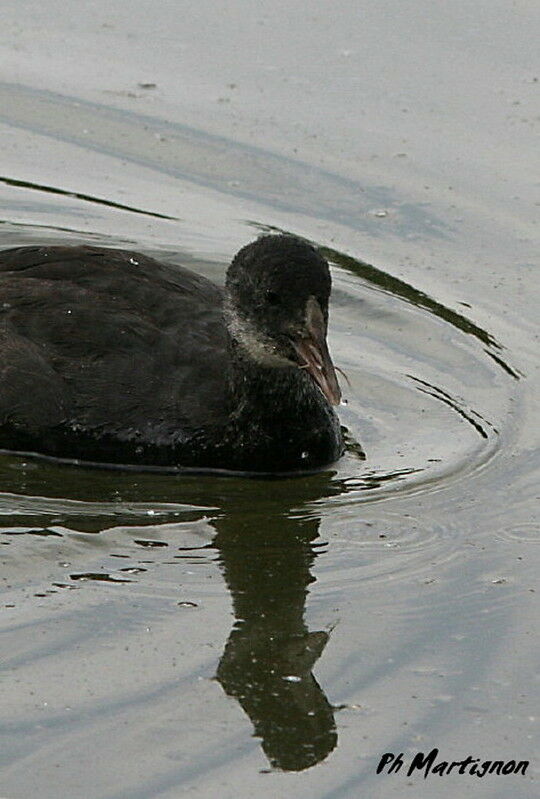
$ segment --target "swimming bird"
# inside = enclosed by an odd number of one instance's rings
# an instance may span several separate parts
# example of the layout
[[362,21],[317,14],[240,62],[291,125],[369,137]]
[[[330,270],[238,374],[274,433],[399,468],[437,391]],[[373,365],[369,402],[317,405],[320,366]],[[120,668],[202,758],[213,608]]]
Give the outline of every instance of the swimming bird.
[[192,271],[131,251],[90,246],[24,246],[0,252],[0,449],[76,462],[125,467],[277,473],[317,470],[337,460],[344,450],[341,429],[333,406],[340,403],[340,390],[326,341],[331,280],[328,264],[316,248],[293,235],[264,235],[239,250],[228,268],[224,289]]

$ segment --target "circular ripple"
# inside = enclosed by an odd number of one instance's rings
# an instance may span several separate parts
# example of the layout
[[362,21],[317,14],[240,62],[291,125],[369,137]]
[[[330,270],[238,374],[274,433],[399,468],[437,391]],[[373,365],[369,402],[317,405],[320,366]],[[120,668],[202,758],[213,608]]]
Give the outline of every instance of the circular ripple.
[[497,530],[495,533],[496,537],[506,541],[515,542],[526,544],[540,544],[540,526],[536,523],[531,522],[529,523],[523,523],[518,525]]
[[[249,215],[272,216],[271,208],[285,175],[291,190],[286,196],[308,228],[315,209],[301,204],[314,194],[304,190],[313,176],[298,166],[258,151],[247,160],[240,144],[224,150],[221,141],[181,126],[49,94],[5,86],[16,112],[12,122],[41,150],[44,163],[61,148],[64,157],[68,149],[76,146],[81,186],[50,186],[12,175],[1,179],[9,217],[2,222],[5,246],[43,241],[82,241],[140,248],[150,254],[187,265],[221,282],[231,254],[256,232],[277,229],[260,221],[238,221],[249,202]],[[474,320],[388,272],[318,242],[332,265],[334,284],[332,299],[330,342],[336,364],[348,375],[342,386],[348,403],[338,411],[348,434],[348,453],[337,465],[332,490],[321,489],[321,503],[372,501],[399,492],[435,490],[482,467],[500,451],[508,404],[519,376],[500,343]],[[177,502],[228,509],[238,494],[232,483],[216,492],[216,478],[205,478],[206,488],[196,490],[186,478],[138,479],[107,476],[118,496],[102,485],[89,493],[87,472],[75,472],[64,481],[51,468],[39,466],[37,477],[28,467],[10,473],[3,490],[27,495],[24,512],[46,511],[41,498],[54,496],[103,502],[103,514],[117,515],[113,503],[150,495],[157,502]],[[321,175],[316,195],[321,214],[323,196],[334,204],[346,200],[329,185]],[[122,184],[125,198],[103,196],[103,185]],[[246,485],[242,491],[265,507],[262,492]],[[72,138],[81,125],[81,114],[89,119],[83,139]],[[94,178],[103,167],[110,183],[96,182]],[[240,174],[243,194],[234,191]],[[64,515],[76,519],[71,504]],[[231,169],[237,178],[234,187],[230,180]],[[307,491],[307,502],[318,499]],[[279,504],[286,493],[277,491]]]

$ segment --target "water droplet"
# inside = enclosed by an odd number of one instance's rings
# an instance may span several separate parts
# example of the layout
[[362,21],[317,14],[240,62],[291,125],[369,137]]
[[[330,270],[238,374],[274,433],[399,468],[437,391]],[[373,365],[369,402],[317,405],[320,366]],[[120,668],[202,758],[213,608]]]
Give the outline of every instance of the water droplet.
[[283,677],[283,680],[293,683],[297,683],[301,682],[301,677],[294,675],[288,675]]
[[301,453],[301,458],[303,459],[307,459],[309,456],[309,452],[305,451]]

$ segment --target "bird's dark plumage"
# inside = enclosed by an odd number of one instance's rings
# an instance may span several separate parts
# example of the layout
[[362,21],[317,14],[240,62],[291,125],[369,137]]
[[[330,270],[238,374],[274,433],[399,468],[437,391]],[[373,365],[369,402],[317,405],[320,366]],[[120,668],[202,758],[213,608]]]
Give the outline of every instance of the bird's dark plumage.
[[339,391],[325,341],[330,280],[327,262],[309,244],[290,236],[266,236],[241,249],[229,267],[225,291],[204,278],[178,266],[170,266],[135,252],[86,246],[23,247],[0,252],[0,448],[89,462],[145,466],[226,469],[253,472],[284,472],[317,468],[334,461],[342,451],[340,428],[329,402],[338,402]]

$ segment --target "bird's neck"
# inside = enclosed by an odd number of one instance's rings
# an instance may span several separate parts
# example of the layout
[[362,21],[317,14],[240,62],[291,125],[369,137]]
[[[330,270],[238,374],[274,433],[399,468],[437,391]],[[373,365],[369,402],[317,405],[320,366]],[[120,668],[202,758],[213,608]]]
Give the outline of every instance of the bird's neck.
[[234,437],[236,451],[243,452],[248,460],[268,464],[270,472],[274,459],[280,471],[317,468],[332,462],[340,456],[342,444],[338,419],[320,391],[306,372],[293,365],[289,367],[269,367],[257,363],[232,340],[231,345],[232,369],[230,379],[230,414],[225,437]]
[[317,396],[318,390],[307,374],[295,366],[271,366],[259,363],[254,359],[239,345],[233,340],[231,344],[231,354],[232,368],[230,378],[230,391],[237,413],[241,414],[246,413],[253,417],[257,417],[269,415],[275,426],[276,414],[286,412],[294,415],[301,412],[301,408],[314,402],[317,406],[321,403]]

